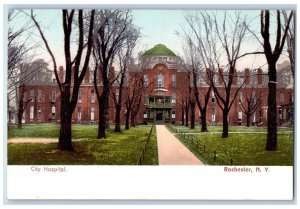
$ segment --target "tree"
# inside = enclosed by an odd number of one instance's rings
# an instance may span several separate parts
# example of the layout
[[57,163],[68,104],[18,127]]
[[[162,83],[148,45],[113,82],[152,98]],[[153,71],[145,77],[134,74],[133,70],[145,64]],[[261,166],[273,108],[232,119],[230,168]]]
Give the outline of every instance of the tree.
[[[40,82],[38,81],[44,82],[46,81],[41,79],[44,75],[45,76],[45,72],[43,72],[48,70],[48,63],[47,63],[42,59],[38,59],[30,63],[21,63],[18,67],[18,71],[19,73],[17,75],[16,82],[11,84],[11,88],[14,88],[16,104],[17,108],[17,120],[18,128],[22,128],[22,122],[23,114],[27,106],[31,100],[33,98],[26,98],[25,94],[31,90],[33,90],[35,87],[36,82]],[[51,78],[48,78],[46,76],[45,79],[51,80]],[[9,88],[10,90],[10,85]]]
[[[18,22],[18,18],[24,18],[22,15],[22,10],[13,9],[8,11],[8,72],[8,78],[7,76],[8,81],[7,106],[9,111],[11,106],[11,102],[14,101],[17,105],[16,107],[18,108],[18,101],[19,93],[18,88],[19,90],[20,83],[25,83],[19,78],[22,76],[20,70],[20,66],[26,57],[29,53],[31,49],[37,46],[37,44],[32,45],[27,42],[28,36],[27,38],[25,32],[29,30],[32,26],[31,27],[30,21],[26,20],[23,24],[19,24],[18,23],[19,27],[14,27],[14,22]],[[10,124],[10,117],[8,121]],[[18,126],[21,128],[21,125]]]
[[[129,10],[99,10],[96,14],[96,30],[97,34],[95,37],[95,43],[93,49],[94,60],[96,64],[94,75],[94,84],[99,105],[99,110],[98,139],[106,138],[105,127],[106,129],[106,123],[108,116],[109,97],[112,80],[111,75],[114,73],[111,73],[112,68],[111,67],[118,50],[125,45],[125,39],[130,35],[129,30],[132,26],[132,18]],[[97,76],[98,69],[102,69],[100,71],[101,75]],[[101,89],[98,88],[101,87],[97,84],[102,83]],[[101,81],[97,81],[99,77],[101,77]]]
[[240,107],[242,111],[246,116],[246,122],[248,128],[250,125],[250,120],[252,116],[256,111],[261,104],[261,100],[262,96],[261,93],[257,98],[253,88],[252,86],[250,93],[249,91],[249,94],[246,90],[245,101],[244,103],[240,94],[239,97],[239,101]]
[[124,87],[128,84],[128,68],[132,67],[133,65],[133,54],[133,50],[136,44],[137,40],[139,36],[139,31],[132,28],[131,35],[128,36],[125,40],[125,42],[124,47],[120,48],[120,49],[117,54],[119,66],[120,71],[119,72],[117,76],[116,83],[115,87],[118,89],[118,94],[116,94],[116,91],[112,91],[112,96],[115,106],[116,111],[115,118],[115,132],[121,132],[121,111],[123,103],[123,91]]
[[[75,10],[67,10],[62,10],[62,14],[64,37],[65,68],[65,80],[60,80],[57,70],[56,60],[54,55],[42,30],[34,15],[31,9],[31,17],[34,23],[38,30],[40,35],[51,58],[53,63],[53,67],[55,76],[59,89],[61,97],[60,112],[61,113],[59,141],[58,144],[58,149],[71,151],[73,150],[72,141],[72,135],[71,131],[72,121],[72,115],[77,104],[79,88],[83,80],[88,67],[93,43],[93,36],[94,18],[95,10],[91,10],[89,20],[88,37],[85,44],[84,41],[84,25],[83,10],[78,10],[78,34],[76,34],[78,41],[77,52],[75,55],[74,59],[72,59],[71,54],[71,41],[72,27],[74,23],[74,19]],[[84,62],[81,68],[81,62],[85,46],[87,47]],[[74,82],[71,87],[72,78]]]
[[[199,59],[199,50],[201,46],[197,49],[196,42],[195,44],[191,37],[186,31],[184,36],[186,40],[188,47],[187,46],[188,49],[186,53],[187,61],[188,59],[191,63],[189,66],[191,73],[191,82],[194,96],[192,97],[193,99],[196,103],[199,109],[201,117],[200,116],[201,122],[201,132],[208,132],[207,128],[206,117],[207,108],[211,91],[211,85],[206,85],[210,83],[208,80],[208,75],[209,71],[208,71],[202,67],[201,61]],[[205,90],[203,94],[202,92],[204,91],[199,91],[198,87],[206,87],[204,88]],[[193,115],[194,104],[191,103],[192,113]],[[186,16],[187,20],[188,21],[189,21],[188,16]]]
[[[242,44],[245,37],[247,25],[246,24],[246,17],[244,17],[239,13],[230,14],[224,13],[223,19],[216,15],[218,13],[208,12],[201,12],[194,14],[186,15],[186,21],[193,36],[189,39],[195,42],[194,43],[200,58],[198,59],[202,66],[209,71],[209,83],[216,96],[218,105],[223,113],[223,129],[222,138],[228,138],[228,114],[234,102],[238,92],[243,85],[236,86],[236,64],[239,57]],[[222,59],[228,62],[222,67],[221,63]],[[215,83],[217,76],[221,78],[221,82]],[[232,87],[235,86],[235,92],[232,92]]]
[[132,72],[130,75],[129,83],[128,84],[125,93],[125,106],[126,110],[125,119],[125,130],[129,129],[129,120],[131,119],[132,124],[134,127],[135,123],[135,118],[139,109],[141,101],[144,88],[143,81],[143,76],[141,73],[137,72]]
[[[277,23],[276,36],[276,40],[274,49],[273,51],[271,45],[270,30],[269,32],[270,26],[270,10],[262,10],[260,15],[261,23],[261,35],[263,39],[263,46],[265,54],[266,59],[268,64],[268,75],[269,79],[268,88],[269,90],[268,95],[267,126],[267,140],[265,149],[268,151],[275,151],[277,148],[277,115],[276,88],[277,80],[276,75],[277,73],[276,68],[276,64],[282,52],[286,39],[289,30],[289,26],[293,15],[293,11],[291,11],[289,17],[285,26],[282,25],[280,12],[281,11],[277,10],[276,14]],[[282,29],[283,31],[283,37],[282,34]]]
[[[294,79],[295,69],[295,21],[292,15],[292,20],[290,20],[290,23],[286,38],[287,45],[287,49],[291,66],[291,69],[293,77]],[[288,19],[287,11],[285,10],[283,10],[282,13],[284,17],[284,23],[287,24],[289,17]]]

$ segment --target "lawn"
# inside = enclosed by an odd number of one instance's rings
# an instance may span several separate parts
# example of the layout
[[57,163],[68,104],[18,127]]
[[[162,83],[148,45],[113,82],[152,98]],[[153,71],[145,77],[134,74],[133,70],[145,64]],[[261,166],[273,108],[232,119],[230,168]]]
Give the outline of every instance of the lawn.
[[[36,143],[28,143],[16,144],[8,143],[8,164],[11,165],[136,165],[140,157],[143,147],[152,126],[138,126],[129,130],[123,130],[122,133],[115,133],[111,130],[107,130],[107,139],[96,140],[97,130],[97,125],[72,125],[72,139],[86,139],[78,142],[72,142],[75,150],[72,152],[56,150],[57,143],[48,144]],[[59,126],[55,124],[44,124],[38,125],[24,125],[22,129],[20,130],[15,127],[10,127],[8,134],[9,138],[26,138],[30,137],[35,138],[58,138]],[[155,129],[152,133],[143,164],[146,165],[158,165],[157,147]]]
[[[251,127],[241,126],[229,126],[229,132],[267,132],[267,128],[265,127],[249,126]],[[177,125],[169,125],[169,128],[173,130],[171,131],[178,132],[183,132],[198,133],[202,132],[200,130],[201,126],[199,125],[194,128],[196,129],[190,129],[189,127]],[[222,126],[212,125],[213,126],[208,126],[208,131],[211,132],[222,132]],[[284,133],[289,132],[287,133],[293,132],[293,128],[289,127],[278,127],[278,132],[280,133]]]
[[[248,128],[237,126],[228,128],[234,133],[230,133],[228,138],[224,140],[221,136],[221,133],[213,133],[213,132],[194,134],[191,135],[187,134],[178,134],[176,128],[180,128],[181,132],[187,127],[169,126],[170,130],[176,133],[177,138],[199,158],[203,162],[208,165],[231,165],[231,158],[233,165],[282,165],[293,166],[293,134],[290,129],[280,129],[278,133],[278,148],[275,152],[265,151],[266,138],[266,130],[267,129],[254,127],[248,129]],[[222,130],[222,126],[215,126],[213,127],[208,127],[209,130],[214,130],[217,132]],[[233,132],[254,132],[252,133],[235,133]],[[254,133],[256,132],[265,132],[265,133]]]

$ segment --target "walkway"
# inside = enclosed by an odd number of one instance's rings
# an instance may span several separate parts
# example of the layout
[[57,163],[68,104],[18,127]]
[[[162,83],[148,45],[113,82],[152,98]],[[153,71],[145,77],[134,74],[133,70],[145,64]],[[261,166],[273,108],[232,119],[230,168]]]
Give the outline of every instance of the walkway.
[[203,165],[203,163],[197,158],[193,155],[193,153],[188,150],[164,125],[156,125],[157,143],[158,147],[158,151],[159,165]]
[[[58,143],[58,139],[56,138],[11,138],[13,139],[8,139],[7,142],[10,143],[41,143],[45,144],[52,143]],[[72,139],[72,142],[81,141],[85,139],[83,139]]]

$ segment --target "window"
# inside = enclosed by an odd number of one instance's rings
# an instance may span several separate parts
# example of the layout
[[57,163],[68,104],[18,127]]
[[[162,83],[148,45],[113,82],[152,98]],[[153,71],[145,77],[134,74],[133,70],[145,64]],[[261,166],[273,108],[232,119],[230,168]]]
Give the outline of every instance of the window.
[[91,103],[94,103],[95,101],[95,90],[93,88],[91,91]]
[[37,119],[40,120],[41,120],[41,107],[39,104],[37,107]]
[[30,106],[30,120],[33,120],[34,118],[34,106]]
[[212,122],[215,122],[216,116],[215,108],[212,108]]
[[34,90],[31,90],[30,93],[30,98],[31,102],[34,102]]
[[42,102],[42,90],[40,89],[38,89],[38,99],[37,97],[38,102]]
[[176,87],[176,74],[173,74],[172,77],[172,86],[175,87]]
[[172,104],[175,104],[176,102],[176,93],[172,93]]
[[148,105],[148,95],[146,93],[144,96],[144,105]]
[[119,89],[116,89],[116,101],[118,104],[119,100]]
[[158,95],[163,95],[163,92],[162,91],[158,91]]
[[253,115],[253,121],[251,122],[255,123],[256,121],[256,112],[254,112]]
[[215,94],[213,90],[212,92],[212,102],[214,105],[215,101]]
[[89,82],[92,83],[94,82],[94,72],[93,71],[89,71]]
[[257,83],[257,75],[255,73],[253,76],[252,74],[251,82],[252,80],[252,85],[256,85]]
[[148,118],[147,117],[147,112],[145,110],[143,114],[144,119]]
[[77,118],[79,122],[81,119],[81,107],[78,107],[77,110]]
[[157,80],[157,87],[163,87],[164,85],[164,76],[160,73],[159,75],[158,73]]
[[242,85],[244,81],[244,78],[242,76],[238,76],[238,85]]
[[52,119],[55,119],[56,110],[55,106],[52,106]]
[[256,92],[252,92],[252,96],[251,94],[252,98],[253,104],[256,104]]
[[173,109],[172,114],[172,119],[175,119],[176,113]]
[[283,104],[284,102],[284,93],[280,93],[280,103]]
[[52,89],[52,93],[51,98],[52,102],[55,102],[56,100],[56,89]]
[[82,97],[82,93],[81,89],[79,89],[78,96],[78,102],[81,103]]
[[243,101],[243,93],[241,92],[239,92],[239,99],[242,103]]
[[238,119],[240,123],[242,120],[242,116],[243,114],[241,109],[239,109],[238,115]]
[[145,74],[144,77],[143,81],[144,83],[144,87],[147,87],[148,85],[148,75]]
[[202,85],[200,84],[205,84],[205,81],[202,74],[200,73],[198,77],[199,84]]
[[94,107],[91,107],[91,120],[94,121],[95,109]]

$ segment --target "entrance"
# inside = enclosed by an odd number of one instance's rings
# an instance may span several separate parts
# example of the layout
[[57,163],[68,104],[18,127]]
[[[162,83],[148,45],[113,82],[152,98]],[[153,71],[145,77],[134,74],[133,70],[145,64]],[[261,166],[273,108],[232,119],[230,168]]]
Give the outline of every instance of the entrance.
[[163,112],[161,111],[157,111],[156,114],[156,121],[162,121],[163,119]]

